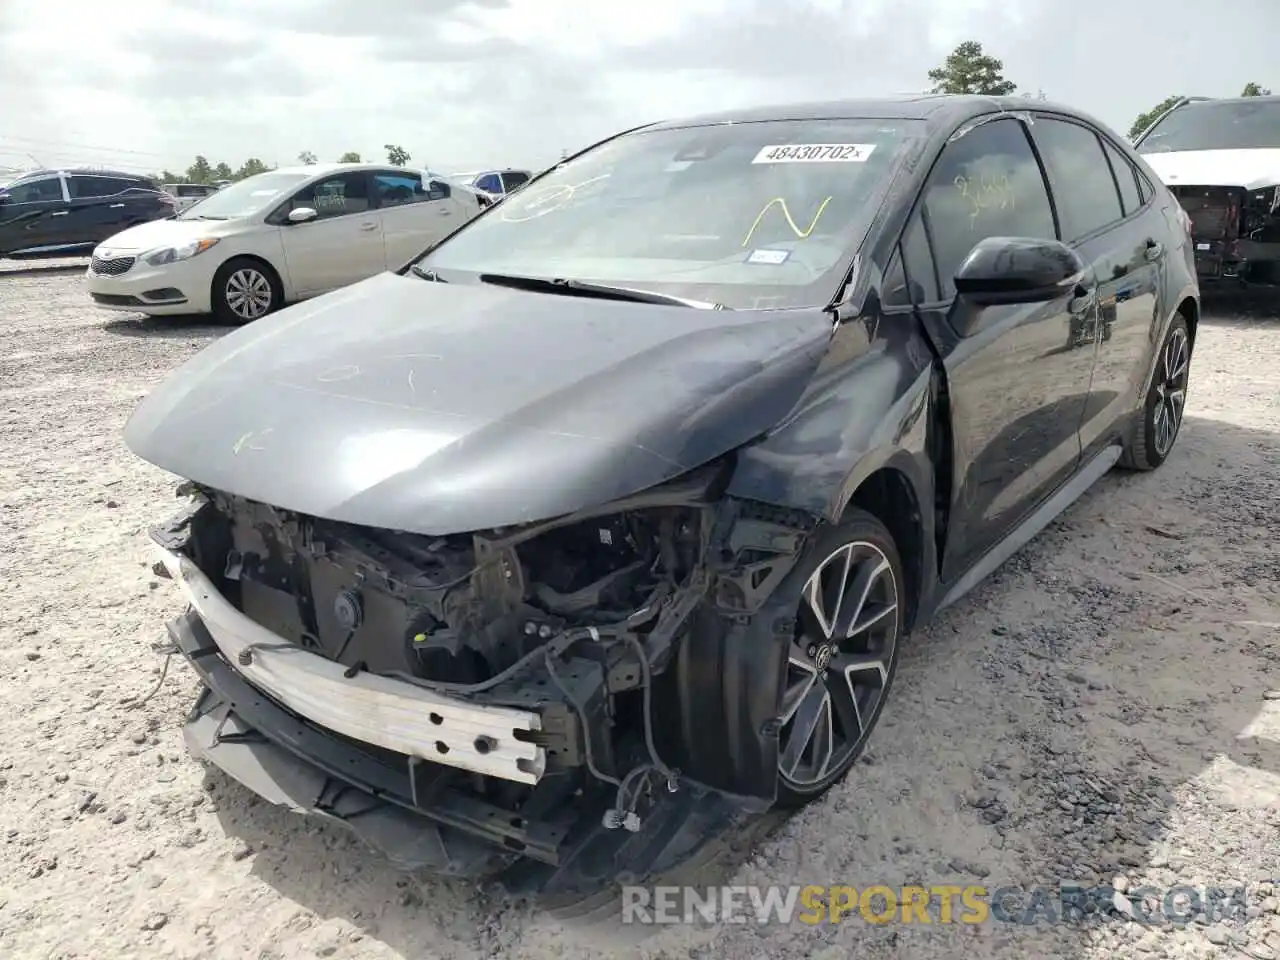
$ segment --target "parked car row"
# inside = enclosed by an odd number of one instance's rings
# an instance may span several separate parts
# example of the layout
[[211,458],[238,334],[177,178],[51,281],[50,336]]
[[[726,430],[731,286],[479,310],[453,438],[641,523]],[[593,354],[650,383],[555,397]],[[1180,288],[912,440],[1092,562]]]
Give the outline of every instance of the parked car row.
[[480,211],[481,205],[475,193],[397,166],[345,163],[281,168],[252,176],[217,191],[169,219],[140,224],[113,235],[94,250],[88,273],[88,288],[94,302],[103,308],[156,315],[211,312],[226,322],[242,323],[259,318],[288,303],[312,297],[401,265]]

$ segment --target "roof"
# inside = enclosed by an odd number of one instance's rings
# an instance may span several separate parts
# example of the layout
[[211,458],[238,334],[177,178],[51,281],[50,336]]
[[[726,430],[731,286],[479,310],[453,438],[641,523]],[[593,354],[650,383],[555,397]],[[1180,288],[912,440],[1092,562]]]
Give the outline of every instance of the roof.
[[24,171],[17,175],[17,179],[25,179],[33,177],[60,174],[110,177],[137,180],[151,180],[150,175],[115,170],[74,167],[55,167]]
[[733,110],[652,124],[648,129],[654,129],[742,122],[759,122],[777,120],[902,119],[960,123],[970,117],[1002,110],[1014,111],[1047,109],[1082,117],[1086,116],[1075,109],[1059,104],[1013,96],[999,97],[976,95],[916,94],[893,97],[845,99],[841,100],[774,105]]
[[1266,103],[1280,103],[1280,95],[1268,95],[1266,96],[1240,97],[1226,97],[1222,98],[1210,97],[1188,97],[1177,105],[1181,107],[1196,104],[1243,104]]

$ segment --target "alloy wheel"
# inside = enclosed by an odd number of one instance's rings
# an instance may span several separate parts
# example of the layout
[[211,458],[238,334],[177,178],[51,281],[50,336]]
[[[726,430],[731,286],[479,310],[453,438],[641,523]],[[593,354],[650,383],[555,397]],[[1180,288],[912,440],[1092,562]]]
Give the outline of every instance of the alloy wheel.
[[1157,455],[1162,458],[1166,456],[1172,447],[1178,432],[1184,409],[1189,370],[1190,349],[1186,332],[1179,327],[1175,327],[1164,347],[1157,367],[1154,384],[1155,400],[1152,416],[1153,440]]
[[273,294],[271,283],[265,275],[256,269],[246,267],[237,270],[228,278],[225,289],[225,293],[227,305],[236,316],[244,320],[252,320],[260,318],[268,312],[272,306]]
[[799,789],[813,789],[844,769],[869,734],[883,703],[900,627],[900,593],[892,564],[882,550],[873,543],[855,540],[836,549],[819,564],[806,583],[800,601],[797,632],[789,656],[780,716],[779,771],[785,782]]

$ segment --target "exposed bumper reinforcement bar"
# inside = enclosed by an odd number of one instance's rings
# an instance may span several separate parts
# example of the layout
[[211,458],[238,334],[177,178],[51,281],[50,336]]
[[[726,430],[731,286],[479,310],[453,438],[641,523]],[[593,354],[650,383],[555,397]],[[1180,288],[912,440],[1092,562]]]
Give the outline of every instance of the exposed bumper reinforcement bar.
[[250,619],[228,602],[195,564],[182,555],[157,546],[158,557],[205,624],[217,648],[253,684],[293,712],[339,734],[406,755],[478,773],[527,784],[537,784],[546,770],[546,748],[531,741],[542,726],[538,713],[472,703],[444,696],[403,681],[362,672],[348,678],[342,665],[291,644]]
[[663,796],[638,835],[600,828],[600,808],[579,809],[571,798],[522,811],[520,817],[448,788],[414,804],[408,771],[394,769],[293,715],[253,688],[224,661],[200,615],[191,611],[169,622],[169,635],[206,687],[188,717],[184,734],[190,753],[212,763],[267,801],[342,824],[399,867],[476,880],[495,879],[510,893],[568,897],[571,901],[606,895],[612,884],[653,880],[715,860],[730,851],[727,844],[773,824],[749,803],[697,788]]

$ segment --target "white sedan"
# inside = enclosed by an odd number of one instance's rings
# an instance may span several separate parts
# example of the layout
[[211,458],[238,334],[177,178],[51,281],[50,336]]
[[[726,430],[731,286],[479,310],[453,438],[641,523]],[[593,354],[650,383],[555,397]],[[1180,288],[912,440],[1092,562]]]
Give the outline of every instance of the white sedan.
[[315,296],[400,266],[477,214],[482,207],[474,192],[406,168],[364,164],[332,164],[281,168],[250,177],[218,191],[172,219],[149,222],[114,235],[95,248],[87,276],[90,295],[99,307],[153,315],[211,313],[230,323],[252,322],[287,303]]

